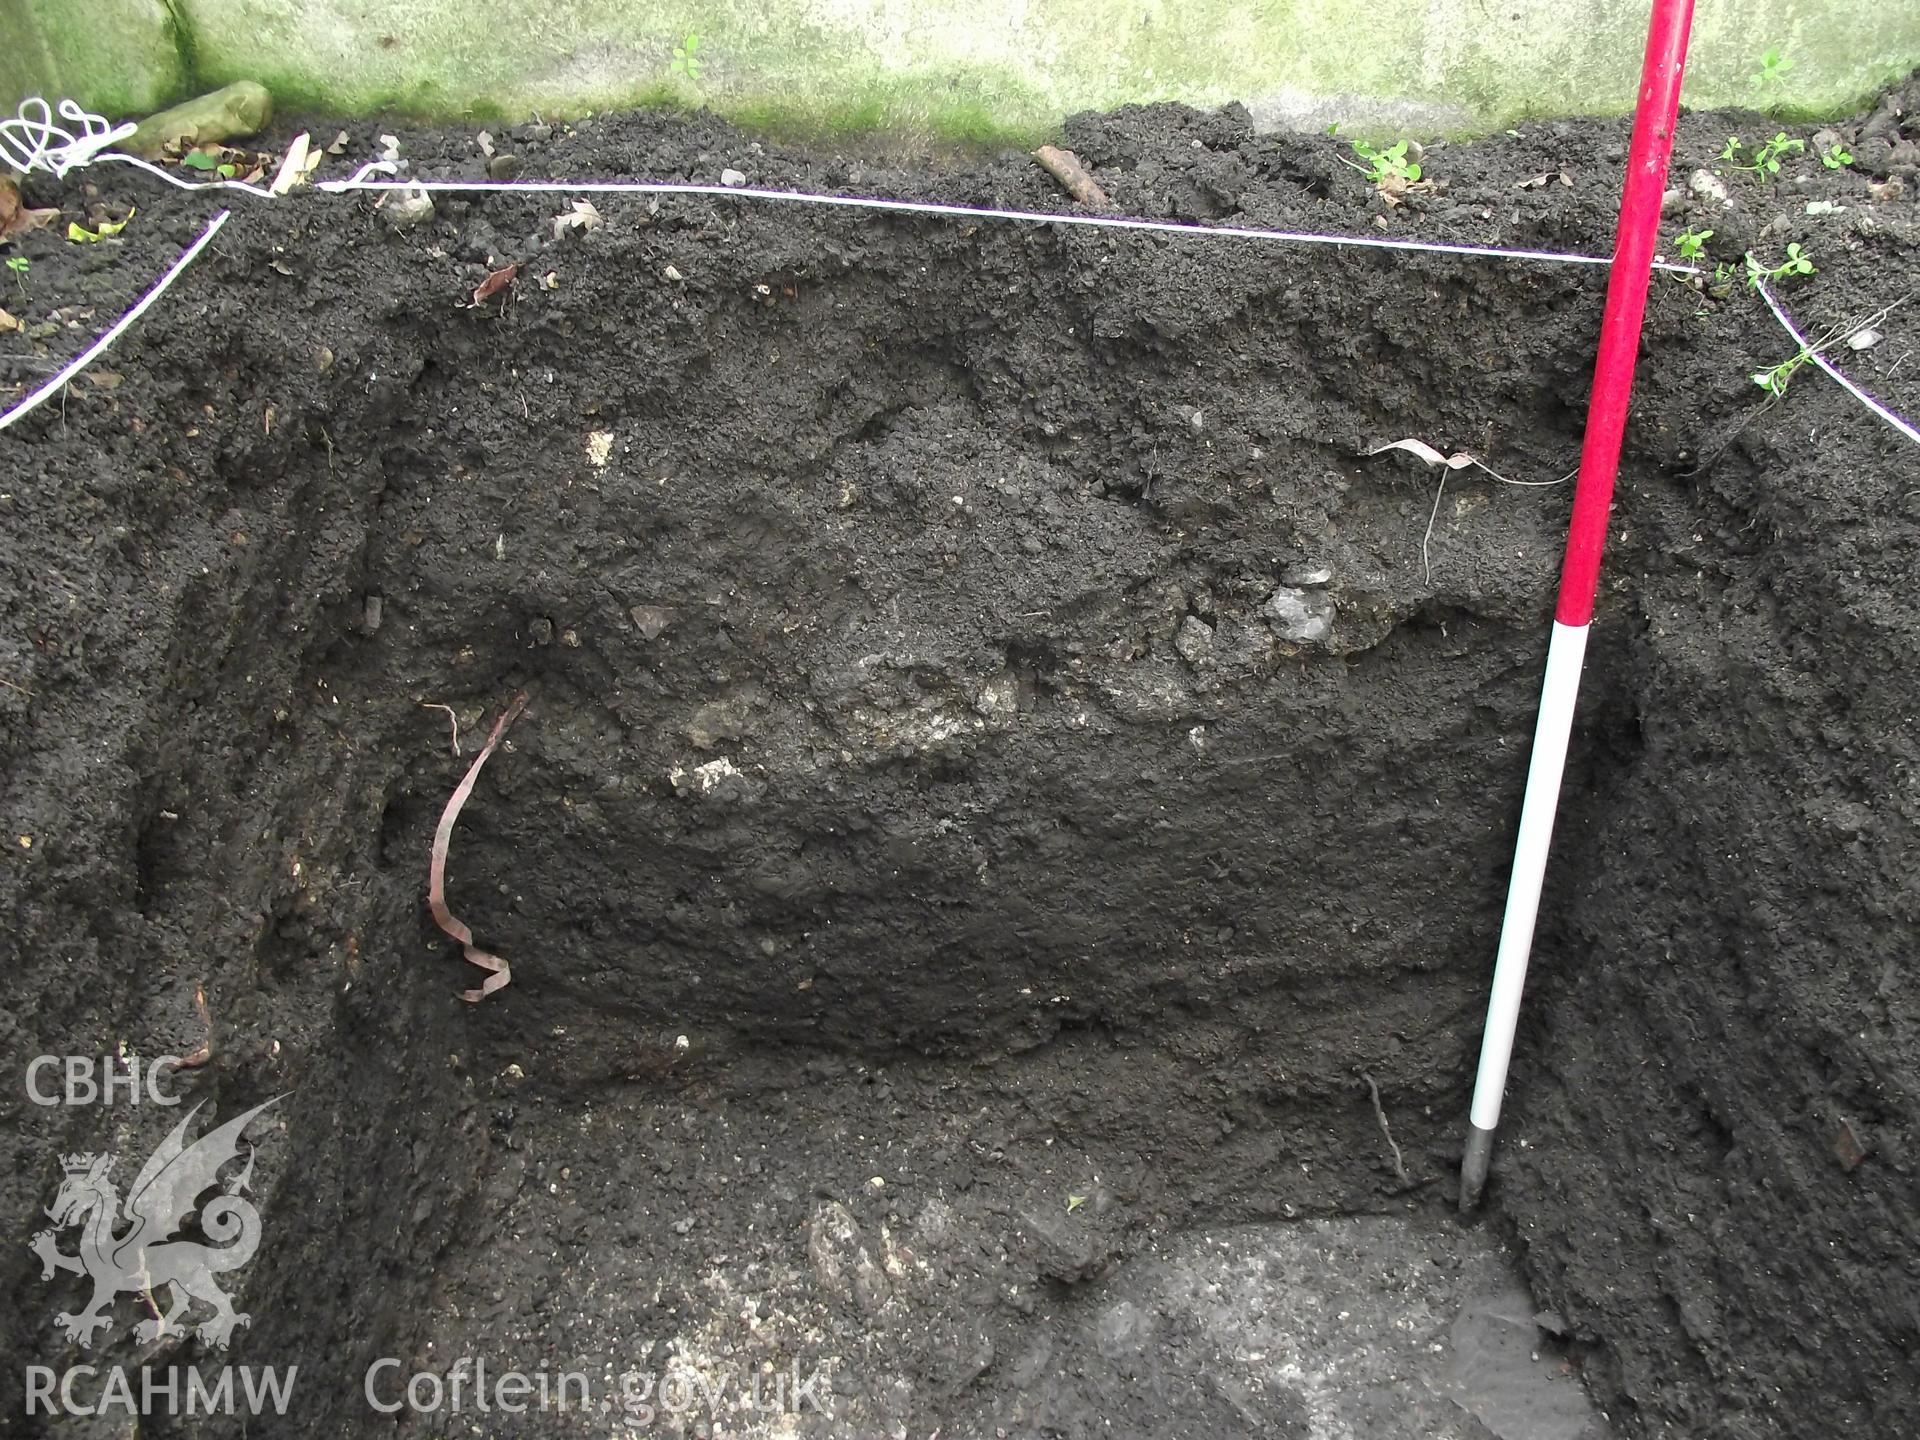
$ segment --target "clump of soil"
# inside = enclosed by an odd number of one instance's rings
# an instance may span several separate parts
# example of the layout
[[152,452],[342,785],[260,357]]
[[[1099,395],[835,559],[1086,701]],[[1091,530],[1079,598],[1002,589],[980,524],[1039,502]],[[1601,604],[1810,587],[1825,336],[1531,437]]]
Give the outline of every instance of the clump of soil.
[[[1126,1311],[1178,1306],[1141,1257],[1203,1226],[1378,1215],[1435,1226],[1448,1207],[1570,487],[1519,488],[1366,450],[1409,435],[1531,481],[1575,466],[1604,269],[789,208],[724,199],[595,199],[599,224],[561,224],[570,196],[460,195],[409,229],[371,199],[303,193],[236,214],[179,288],[67,396],[3,435],[0,692],[9,1054],[211,1054],[181,1085],[225,1114],[288,1091],[252,1174],[267,1227],[230,1357],[194,1341],[111,1342],[125,1364],[298,1363],[304,1402],[276,1434],[364,1429],[363,1375],[377,1356],[429,1371],[464,1353],[526,1368],[833,1363],[837,1410],[789,1421],[819,1434],[1129,1433],[1308,1433],[1317,1379],[1266,1373],[1257,1394],[1131,1368]],[[1894,1433],[1915,1402],[1915,825],[1913,449],[1810,368],[1773,400],[1750,379],[1794,350],[1753,297],[1708,276],[1656,280],[1615,531],[1491,1210],[1611,1423],[1632,1434]],[[1155,107],[1075,120],[1064,137],[1126,214],[1606,253],[1625,127],[1565,122],[1425,154],[1436,192],[1380,197],[1325,138],[1256,135],[1242,114]],[[1711,229],[1706,266],[1802,243],[1819,269],[1780,291],[1812,335],[1902,298],[1915,276],[1912,89],[1843,127],[1851,169],[1801,153],[1778,181],[1691,182],[1752,115],[1684,121],[1669,231]],[[524,177],[688,178],[1070,210],[1025,156],[924,165],[774,151],[706,118],[622,117],[498,136]],[[28,384],[118,313],[216,206],[100,165],[31,201],[140,207],[122,236],[82,247],[36,231],[25,330],[0,342]],[[66,1150],[150,1151],[175,1114],[30,1107],[15,1089],[5,1212],[35,1230]],[[431,832],[493,718],[522,690],[530,699],[453,838],[449,901],[515,978],[487,1002],[423,905]],[[47,1322],[74,1302],[17,1248],[4,1265],[11,1351],[57,1368],[79,1359]],[[490,162],[469,134],[354,124],[353,165],[391,128],[417,175],[480,176]],[[1910,313],[1843,363],[1900,411],[1920,412]],[[1060,1368],[1095,1354],[1136,1379],[1123,1422]]]

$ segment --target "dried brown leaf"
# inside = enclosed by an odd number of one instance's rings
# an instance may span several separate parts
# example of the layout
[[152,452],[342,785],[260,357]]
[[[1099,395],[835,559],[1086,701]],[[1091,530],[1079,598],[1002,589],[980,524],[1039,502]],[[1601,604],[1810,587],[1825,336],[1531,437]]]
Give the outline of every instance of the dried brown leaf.
[[24,206],[17,185],[10,179],[0,175],[0,244],[28,231],[51,223],[60,213],[56,208],[35,209]]
[[511,284],[518,272],[519,266],[517,261],[491,273],[472,291],[472,304],[478,306],[503,291]]
[[1431,465],[1443,466],[1451,470],[1455,470],[1479,463],[1474,457],[1466,453],[1448,456],[1416,438],[1408,438],[1376,446],[1364,453],[1370,456],[1393,450],[1403,451],[1413,455]]
[[598,227],[602,222],[602,216],[588,200],[575,198],[572,202],[570,210],[554,217],[552,223],[554,237],[558,241],[568,229],[590,230]]

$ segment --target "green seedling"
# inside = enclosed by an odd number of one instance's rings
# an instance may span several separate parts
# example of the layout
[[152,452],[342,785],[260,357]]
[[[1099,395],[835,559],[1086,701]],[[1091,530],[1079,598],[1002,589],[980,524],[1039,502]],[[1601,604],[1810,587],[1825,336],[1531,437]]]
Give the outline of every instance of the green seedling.
[[183,166],[203,172],[214,173],[223,178],[232,179],[237,173],[237,168],[233,163],[221,161],[217,155],[203,150],[196,149],[187,152],[180,158]]
[[28,295],[25,278],[32,262],[25,256],[15,256],[9,258],[5,263],[7,269],[13,273],[24,299]]
[[1761,57],[1759,70],[1749,77],[1749,88],[1762,91],[1783,89],[1788,75],[1795,67],[1795,61],[1788,57],[1777,47],[1769,47]]
[[1703,255],[1705,242],[1716,233],[1710,229],[1682,231],[1676,238],[1675,243],[1677,252],[1682,259],[1690,261],[1699,259]]
[[698,83],[701,65],[698,53],[700,38],[697,33],[689,33],[681,44],[675,47],[669,70],[685,77],[688,81]]
[[1816,268],[1809,256],[1798,242],[1790,242],[1786,248],[1786,258],[1781,265],[1768,269],[1749,252],[1745,257],[1746,277],[1750,288],[1765,280],[1777,280],[1816,273]]
[[1751,160],[1744,164],[1738,163],[1742,144],[1738,136],[1730,136],[1719,158],[1732,164],[1735,169],[1751,175],[1757,180],[1762,182],[1780,174],[1782,156],[1805,150],[1805,141],[1777,131],[1774,136],[1753,152]]
[[1340,156],[1341,162],[1365,175],[1370,183],[1376,186],[1411,184],[1419,180],[1422,172],[1420,164],[1407,158],[1409,142],[1403,140],[1382,151],[1364,140],[1352,141],[1352,150],[1368,163],[1364,166]]
[[1756,372],[1750,377],[1756,385],[1765,390],[1775,399],[1783,396],[1793,376],[1809,357],[1809,352],[1802,350],[1798,354],[1766,371]]
[[1839,170],[1851,166],[1854,156],[1838,142],[1828,146],[1820,156],[1823,166],[1831,170]]
[[1787,154],[1801,152],[1805,150],[1805,143],[1802,139],[1787,136],[1784,132],[1778,132],[1764,144],[1756,154],[1753,166],[1747,167],[1757,173],[1764,172],[1768,177],[1779,174],[1781,157]]

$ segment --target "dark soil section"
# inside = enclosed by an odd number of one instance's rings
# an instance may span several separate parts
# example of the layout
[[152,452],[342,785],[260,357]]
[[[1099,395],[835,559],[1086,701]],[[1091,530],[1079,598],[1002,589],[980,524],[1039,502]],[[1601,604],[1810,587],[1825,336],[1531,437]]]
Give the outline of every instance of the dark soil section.
[[[1411,435],[1529,481],[1575,466],[1603,270],[784,208],[726,200],[597,198],[602,224],[554,237],[561,198],[442,199],[431,223],[398,232],[367,197],[241,201],[210,252],[100,367],[0,440],[0,727],[6,1055],[212,1052],[185,1087],[227,1114],[287,1091],[254,1172],[268,1235],[238,1297],[254,1318],[228,1359],[301,1366],[300,1413],[249,1433],[358,1434],[369,1359],[473,1353],[503,1337],[564,1357],[596,1273],[657,1278],[622,1294],[605,1351],[677,1333],[714,1261],[811,1266],[821,1316],[886,1316],[885,1371],[824,1434],[1182,1434],[1251,1424],[1219,1397],[1145,1395],[1116,1424],[1021,1402],[1047,1370],[1006,1362],[1126,1255],[1188,1226],[1448,1206],[1570,490],[1507,488],[1470,469],[1448,479],[1370,446]],[[1772,403],[1748,378],[1793,352],[1754,297],[1657,280],[1608,571],[1490,1213],[1512,1232],[1611,1418],[1644,1435],[1901,1435],[1920,1399],[1916,1145],[1916,451],[1809,367]],[[1446,191],[1390,211],[1326,138],[1255,136],[1240,115],[1155,108],[1075,121],[1066,137],[1126,213],[1605,253],[1625,128],[1562,123],[1425,157]],[[1684,122],[1670,229],[1713,228],[1717,258],[1805,243],[1820,269],[1781,293],[1812,334],[1901,298],[1915,284],[1914,128],[1899,97],[1847,127],[1851,170],[1797,155],[1775,185],[1727,174],[1733,209],[1687,185],[1751,115]],[[1071,206],[1024,156],[924,168],[773,152],[714,122],[628,118],[499,137],[528,175],[748,181],[1057,211]],[[213,204],[100,165],[83,180],[138,216],[120,239],[82,248],[40,232],[5,354],[29,379],[77,350],[197,232]],[[150,1151],[174,1114],[30,1107],[10,1085],[1,1211],[27,1240],[71,1150]],[[518,691],[530,700],[454,837],[450,899],[515,978],[479,1007],[455,997],[478,978],[425,918],[427,842],[478,736]],[[0,1398],[18,1416],[22,1365],[79,1361],[49,1323],[81,1293],[9,1245]],[[961,1234],[937,1299],[856,1283],[832,1244],[930,1218]],[[1899,410],[1920,414],[1915,316],[1897,308],[1846,366]],[[425,176],[481,174],[471,135],[396,130]],[[122,1324],[106,1360],[217,1364],[198,1344],[137,1348]],[[1414,1188],[1394,1174],[1362,1075],[1377,1081]],[[469,304],[482,278],[519,261],[506,296]],[[29,201],[81,206],[80,176]]]

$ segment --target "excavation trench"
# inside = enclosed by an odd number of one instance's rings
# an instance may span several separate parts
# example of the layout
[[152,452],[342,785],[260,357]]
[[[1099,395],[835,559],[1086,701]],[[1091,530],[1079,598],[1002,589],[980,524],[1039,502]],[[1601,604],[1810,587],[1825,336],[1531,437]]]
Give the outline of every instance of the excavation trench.
[[[431,1371],[456,1353],[618,1370],[675,1346],[712,1364],[834,1358],[839,1407],[800,1434],[1090,1433],[1124,1409],[1123,1433],[1322,1433],[1335,1380],[1148,1366],[1141,1354],[1229,1357],[1236,1311],[1175,1251],[1223,1225],[1227,1273],[1289,1274],[1471,1272],[1504,1237],[1550,1321],[1540,1335],[1625,1434],[1888,1433],[1914,1400],[1913,601],[1911,460],[1814,377],[1756,420],[1748,369],[1780,347],[1748,306],[1659,283],[1507,1129],[1485,1230],[1461,1232],[1447,1208],[1569,495],[1366,451],[1411,436],[1531,482],[1572,469],[1603,271],[684,201],[600,200],[598,227],[554,230],[551,199],[459,198],[404,233],[366,200],[309,196],[237,212],[214,252],[112,362],[119,379],[37,416],[11,450],[5,568],[10,1051],[212,1055],[182,1086],[226,1114],[285,1091],[254,1168],[266,1238],[238,1293],[254,1318],[230,1352],[109,1342],[127,1364],[298,1363],[305,1404],[273,1433],[357,1434],[376,1357]],[[1154,110],[1080,122],[1069,139],[1129,213],[1361,231],[1378,199],[1318,142],[1254,136],[1236,115]],[[1059,207],[1023,159],[931,172],[765,154],[706,122],[606,121],[515,141],[540,171],[703,178],[738,159],[760,182]],[[1605,251],[1607,182],[1513,190],[1513,179],[1618,139],[1603,125],[1442,152],[1450,197],[1389,221],[1425,238]],[[65,1150],[148,1152],[175,1117],[24,1104],[7,1211],[36,1228]],[[514,977],[490,1000],[424,911],[430,835],[493,718],[521,691],[529,702],[469,800],[451,847],[449,901]],[[73,1301],[19,1252],[6,1261],[11,1352],[56,1368],[77,1358],[47,1323]],[[1914,251],[1891,225],[1830,254],[1832,291],[1897,289]],[[115,176],[157,221],[120,256],[149,274],[208,208]],[[479,165],[466,136],[402,133],[422,174]],[[1427,1422],[1384,1401],[1370,1434],[1468,1434],[1465,1408]],[[45,270],[110,310],[112,275]],[[475,285],[514,259],[506,295],[471,306]]]

